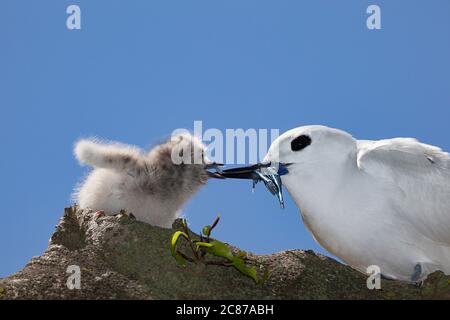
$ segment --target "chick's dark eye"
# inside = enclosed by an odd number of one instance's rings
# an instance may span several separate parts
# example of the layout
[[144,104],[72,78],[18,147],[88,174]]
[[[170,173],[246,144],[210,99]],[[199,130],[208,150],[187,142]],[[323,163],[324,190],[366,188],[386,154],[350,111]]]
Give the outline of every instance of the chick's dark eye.
[[291,141],[291,147],[292,151],[299,151],[311,144],[311,139],[309,136],[305,135],[301,135]]

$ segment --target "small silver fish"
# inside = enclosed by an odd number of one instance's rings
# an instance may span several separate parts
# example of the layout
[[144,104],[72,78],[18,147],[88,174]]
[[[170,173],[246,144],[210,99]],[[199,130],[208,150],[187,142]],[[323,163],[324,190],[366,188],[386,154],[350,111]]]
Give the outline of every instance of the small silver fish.
[[253,189],[259,181],[263,181],[266,187],[272,195],[277,195],[279,202],[281,208],[284,209],[284,200],[282,192],[282,184],[280,176],[271,166],[267,168],[260,169],[253,171],[258,175],[259,179],[253,179]]
[[286,168],[283,164],[273,164],[269,163],[267,164],[259,164],[246,167],[228,169],[214,172],[224,178],[249,179],[253,180],[253,191],[258,182],[262,181],[268,190],[271,194],[277,196],[279,203],[281,208],[284,209],[284,200],[282,190],[282,186],[281,175],[282,175],[288,172]]

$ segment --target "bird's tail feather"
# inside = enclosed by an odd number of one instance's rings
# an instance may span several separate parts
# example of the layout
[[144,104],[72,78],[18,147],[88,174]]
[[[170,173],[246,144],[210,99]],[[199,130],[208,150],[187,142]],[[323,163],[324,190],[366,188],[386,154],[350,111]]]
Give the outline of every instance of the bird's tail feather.
[[134,172],[145,166],[139,149],[135,147],[116,143],[104,143],[97,141],[94,139],[82,139],[75,144],[74,153],[80,163],[89,165],[95,168],[105,168],[114,170]]

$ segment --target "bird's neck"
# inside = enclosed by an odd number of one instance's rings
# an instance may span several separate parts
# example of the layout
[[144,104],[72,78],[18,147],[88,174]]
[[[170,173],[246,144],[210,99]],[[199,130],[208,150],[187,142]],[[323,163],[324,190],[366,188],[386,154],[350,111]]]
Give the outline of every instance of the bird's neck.
[[356,183],[358,171],[356,165],[356,154],[353,160],[351,154],[347,159],[337,160],[328,163],[324,162],[320,164],[316,163],[315,168],[300,168],[291,172],[283,177],[283,183],[286,188],[300,210],[305,224],[312,233],[316,234],[318,230],[322,230],[328,228],[333,229],[334,219],[337,218],[337,211],[344,210],[345,199],[340,198],[346,188],[350,184]]

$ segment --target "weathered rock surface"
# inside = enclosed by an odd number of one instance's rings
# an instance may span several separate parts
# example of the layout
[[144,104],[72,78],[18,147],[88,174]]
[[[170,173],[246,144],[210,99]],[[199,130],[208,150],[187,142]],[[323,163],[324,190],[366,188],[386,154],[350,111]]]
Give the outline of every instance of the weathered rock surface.
[[[271,271],[268,280],[262,285],[258,285],[234,269],[222,266],[189,264],[185,267],[179,266],[170,254],[169,242],[174,230],[164,229],[139,222],[125,214],[106,217],[96,217],[93,212],[71,208],[66,208],[63,216],[51,238],[48,248],[43,255],[31,259],[24,269],[13,275],[0,280],[0,299],[450,299],[450,277],[438,272],[431,275],[421,288],[396,281],[382,280],[382,290],[368,290],[366,286],[366,276],[329,258],[310,251],[292,250],[266,255],[249,254],[250,261],[256,265],[264,264]],[[66,273],[69,265],[78,265],[81,271],[81,289],[68,290],[66,282],[70,274]]]

